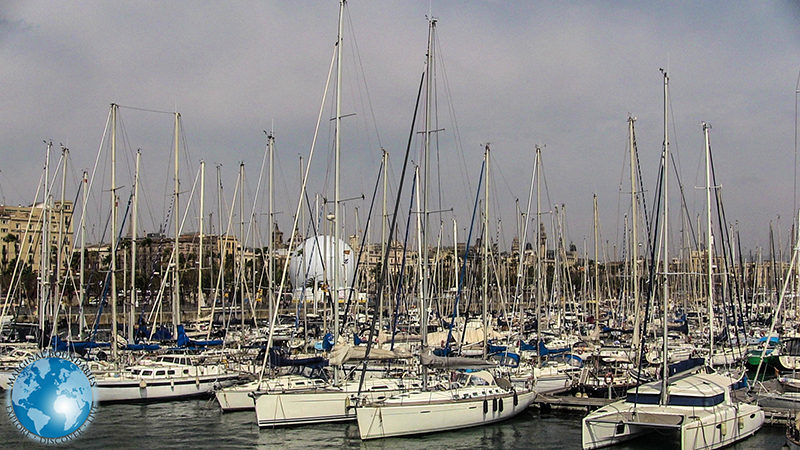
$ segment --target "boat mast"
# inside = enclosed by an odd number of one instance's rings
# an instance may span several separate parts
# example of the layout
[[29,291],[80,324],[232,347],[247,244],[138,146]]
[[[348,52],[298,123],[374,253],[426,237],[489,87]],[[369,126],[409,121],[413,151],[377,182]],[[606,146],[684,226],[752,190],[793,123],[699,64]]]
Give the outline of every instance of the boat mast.
[[268,267],[268,297],[269,317],[271,318],[273,314],[273,308],[279,305],[275,305],[274,290],[274,198],[274,135],[271,131],[268,135],[269,165],[269,187],[268,210],[269,223],[268,226],[268,257],[267,261]]
[[[434,57],[434,42],[436,19],[429,15],[429,29],[425,73],[426,95],[424,113],[424,124],[425,128],[424,139],[424,169],[422,201],[423,220],[422,233],[422,292],[420,292],[420,320],[422,352],[428,347],[427,335],[428,321],[428,306],[427,297],[429,288],[428,245],[429,206],[430,184],[430,152],[432,127],[431,127],[433,99],[431,90],[435,85],[432,80]],[[427,367],[423,366],[423,387],[427,389]]]
[[86,239],[86,225],[85,214],[87,197],[88,179],[88,175],[87,171],[83,171],[82,186],[83,190],[82,195],[81,235],[80,267],[79,282],[80,286],[79,303],[79,322],[78,320],[79,330],[78,339],[83,341],[83,332],[85,328],[84,306],[86,298],[85,271]]
[[709,130],[711,126],[703,121],[702,128],[704,135],[706,163],[706,177],[707,187],[706,191],[707,209],[707,243],[708,283],[708,309],[709,331],[709,359],[713,359],[714,341],[714,306],[713,263],[713,239],[711,209],[711,192],[712,188],[711,181],[711,151],[709,137]]
[[112,124],[111,155],[111,205],[112,209],[111,216],[112,220],[110,237],[111,257],[111,266],[110,270],[111,284],[111,290],[109,294],[111,301],[111,311],[112,319],[111,336],[110,336],[113,360],[117,362],[118,352],[116,342],[118,322],[117,321],[117,297],[116,274],[116,254],[117,240],[118,218],[118,200],[116,190],[116,133],[118,104],[111,104]]
[[201,312],[201,305],[204,303],[203,298],[203,284],[202,282],[204,250],[204,205],[205,179],[205,160],[200,160],[200,174],[201,178],[200,185],[200,202],[199,225],[199,238],[198,261],[198,265],[197,308],[197,312],[195,320],[199,323]]
[[[386,237],[387,208],[388,170],[388,153],[384,148],[382,153],[383,163],[383,199],[381,227],[381,255],[385,255],[387,246]],[[384,294],[379,291],[379,319],[378,324],[379,328],[378,333],[382,328],[383,320],[384,298]],[[387,260],[382,264],[388,264]]]
[[134,193],[131,222],[131,273],[130,308],[130,314],[128,328],[128,337],[129,343],[134,344],[134,338],[133,327],[135,320],[136,296],[136,278],[137,244],[138,211],[139,185],[139,177],[141,150],[137,150],[136,159],[136,164],[134,178]]
[[[244,214],[243,210],[244,194],[244,163],[240,161],[239,178],[239,187],[240,191],[239,204],[239,214],[240,218],[239,235],[239,246],[240,250],[238,256],[238,270],[236,273],[236,284],[235,291],[238,292],[241,302],[240,330],[244,330],[244,304],[245,272],[245,260],[244,255],[246,243],[246,239],[244,229]],[[233,313],[231,317],[235,317],[236,309],[236,296],[232,299]]]
[[46,142],[46,154],[44,176],[43,200],[41,206],[41,212],[40,223],[41,227],[40,246],[40,256],[39,307],[39,329],[41,334],[39,343],[41,348],[45,348],[48,345],[45,328],[45,316],[54,317],[48,313],[51,308],[50,303],[50,292],[49,279],[50,281],[48,252],[49,246],[49,234],[50,230],[48,205],[50,197],[49,172],[50,158],[52,147],[52,142]]
[[594,313],[596,324],[599,320],[600,310],[600,294],[599,271],[599,239],[598,212],[597,195],[593,194],[593,201],[594,230],[594,254],[595,258],[594,277],[594,297],[595,303]]
[[[337,54],[336,103],[335,132],[335,157],[334,216],[334,239],[333,250],[334,254],[333,275],[333,281],[331,291],[333,304],[334,344],[338,342],[339,324],[339,290],[341,282],[340,278],[341,262],[340,254],[341,250],[340,245],[340,228],[339,224],[340,216],[340,175],[341,153],[341,80],[342,72],[343,28],[345,0],[340,0],[339,23],[336,48]],[[335,382],[339,381],[338,369],[335,373]]]
[[[69,153],[69,149],[61,144],[62,154],[62,175],[61,196],[59,208],[59,224],[57,250],[56,267],[55,273],[56,277],[56,282],[55,286],[57,291],[54,297],[56,301],[54,304],[54,320],[60,306],[60,296],[62,280],[62,269],[64,265],[64,260],[63,256],[64,250],[64,244],[65,224],[64,215],[65,201],[66,179],[67,164]],[[68,316],[68,329],[72,327]],[[57,324],[54,323],[54,330],[57,330]],[[67,335],[71,338],[71,332]],[[57,333],[54,331],[54,335]]]
[[541,327],[542,287],[542,255],[543,249],[541,237],[542,228],[541,219],[541,148],[536,144],[536,164],[538,175],[536,178],[537,186],[537,221],[536,230],[537,261],[536,302],[537,338],[536,348],[537,360],[537,367],[541,368],[542,359],[539,350],[539,342],[542,342],[541,335]]
[[632,270],[632,293],[634,301],[634,330],[632,343],[633,343],[632,353],[638,357],[638,350],[640,335],[639,275],[638,272],[638,244],[637,221],[638,221],[637,210],[636,174],[636,154],[634,130],[635,117],[629,116],[628,123],[630,154],[630,165],[631,171],[630,175],[631,189],[631,216],[632,238],[631,250]]
[[[488,314],[488,298],[489,294],[488,283],[489,247],[489,231],[488,227],[489,223],[489,172],[490,151],[489,144],[486,144],[484,154],[486,169],[486,178],[484,206],[484,222],[483,245],[483,260],[482,264],[483,268],[483,331],[484,335],[483,350],[483,359],[487,359],[489,323]],[[466,323],[464,332],[466,333]]]
[[180,113],[176,112],[175,115],[174,151],[174,204],[173,208],[174,234],[175,232],[172,258],[173,260],[173,299],[172,312],[173,334],[177,339],[177,326],[181,323],[180,312],[180,286],[179,263],[179,236],[180,232],[179,197],[180,190],[179,177],[179,139]]
[[669,368],[668,359],[668,325],[669,287],[669,250],[668,243],[669,239],[668,228],[669,207],[668,200],[668,179],[670,155],[669,151],[668,126],[668,88],[669,78],[667,72],[662,69],[664,84],[664,126],[663,159],[662,197],[663,207],[663,223],[662,227],[663,241],[663,270],[664,272],[662,290],[663,288],[663,317],[662,330],[663,334],[662,363],[662,388],[661,399],[662,405],[668,405],[668,372]]

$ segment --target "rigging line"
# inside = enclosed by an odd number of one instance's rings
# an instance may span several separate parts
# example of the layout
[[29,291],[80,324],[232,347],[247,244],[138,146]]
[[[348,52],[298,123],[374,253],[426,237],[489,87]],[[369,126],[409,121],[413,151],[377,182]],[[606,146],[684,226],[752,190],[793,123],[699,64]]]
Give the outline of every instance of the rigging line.
[[[320,107],[307,162],[303,173],[300,192],[294,216],[294,223],[291,229],[296,230],[300,217],[300,212],[302,207],[303,197],[306,192],[309,173],[318,135],[328,89],[330,82],[336,57],[337,51],[334,45],[332,58]],[[284,263],[281,275],[281,280],[276,298],[282,298],[284,286],[288,273],[289,258],[287,258]],[[267,348],[272,346],[274,336],[272,331],[275,327],[279,308],[275,308],[270,319],[270,332],[267,343]],[[263,376],[269,359],[266,351],[259,373],[259,383],[263,380]],[[296,235],[292,231],[288,247],[292,249]]]
[[162,114],[166,114],[173,115],[175,114],[175,111],[165,111],[138,107],[126,106],[117,104],[117,107],[120,108],[133,110],[147,112]]
[[[417,183],[418,170],[419,166],[417,166],[412,181],[410,202],[407,217],[403,249],[398,277],[397,289],[395,297],[395,309],[392,326],[392,336],[390,350],[394,350],[395,340],[397,332],[397,325],[399,317],[399,309],[401,302],[406,305],[406,299],[404,286],[405,272],[408,244],[411,226],[411,219],[413,215],[413,209],[415,196],[415,190]],[[421,310],[419,314],[424,314]]]
[[[408,166],[409,158],[414,136],[415,125],[419,108],[425,74],[424,70],[420,79],[420,85],[418,89],[418,95],[415,103],[415,107],[409,134],[400,181],[394,207],[394,212],[392,216],[392,221],[387,242],[391,243],[394,234],[397,221],[397,214],[400,203],[400,198],[402,194],[402,190],[405,180],[405,176]],[[372,321],[359,384],[358,395],[360,396],[364,384],[369,354],[372,347],[378,314],[373,314]],[[389,252],[391,251],[391,245],[387,245],[383,257],[381,267],[381,275],[379,281],[376,298],[383,298],[383,290],[385,287],[388,271]]]
[[[362,259],[361,255],[363,254],[366,244],[367,232],[363,232],[361,241],[357,255],[356,264],[353,273],[354,275],[351,281],[350,289],[348,291],[348,298],[345,306],[343,323],[339,331],[339,335],[343,335],[345,326],[348,320],[348,314],[351,304],[357,278],[354,274],[358,274]],[[383,162],[381,162],[372,197],[366,223],[364,229],[368,230],[370,225],[375,201],[382,176]]]
[[466,271],[469,254],[469,249],[475,223],[479,201],[481,187],[483,183],[486,162],[484,161],[481,166],[478,188],[476,191],[476,197],[473,206],[472,218],[470,224],[470,228],[465,246],[464,262],[462,266],[461,275],[458,289],[456,293],[456,297],[452,315],[449,327],[447,339],[445,345],[445,354],[449,353],[450,345],[450,340],[452,337],[452,331],[457,313],[464,280],[466,276]]
[[[733,252],[731,236],[728,232],[728,228],[726,214],[722,202],[721,186],[716,192],[717,215],[721,234],[727,245],[722,245],[726,273],[731,272],[733,279],[731,288],[731,292],[735,294],[738,305],[740,317],[743,312],[741,286],[735,272],[731,266],[735,267],[735,261],[733,261]],[[714,186],[719,186],[716,180],[715,167],[713,163],[713,154],[709,143],[709,157],[711,164],[711,173]],[[746,334],[746,321],[742,319],[742,331]],[[734,321],[734,330],[738,333],[738,320]],[[727,276],[726,281],[731,285],[731,276]],[[732,338],[728,342],[732,345]],[[730,267],[728,256],[730,254]],[[727,330],[727,319],[726,321],[726,332]]]
[[[438,63],[434,65],[434,69],[437,69],[440,65],[443,79],[445,92],[447,109],[453,126],[453,136],[456,149],[456,156],[459,162],[462,175],[461,180],[464,187],[464,199],[468,205],[471,200],[468,193],[472,191],[466,159],[453,101],[453,97],[450,89],[450,85],[444,61],[444,55],[440,56],[441,50],[441,45],[438,33],[434,33],[434,40],[436,44],[433,46],[434,58],[431,59]],[[438,126],[438,107],[436,117],[437,129],[442,128]],[[434,75],[438,80],[438,71],[433,69]],[[436,84],[432,83],[435,89]],[[438,105],[438,97],[436,103]]]
[[[361,74],[363,79],[363,85],[370,114],[374,126],[379,149],[383,147],[378,129],[374,110],[369,92],[362,60],[358,46],[355,31],[353,28],[352,20],[349,9],[346,9],[347,22],[350,29],[350,34],[353,45],[353,50],[355,57],[354,65],[357,61],[360,71],[356,71]],[[366,133],[369,148],[373,147],[369,138],[369,133]],[[366,117],[364,117],[365,125],[366,127]],[[361,95],[361,89],[357,90]],[[370,162],[374,163],[374,159]]]

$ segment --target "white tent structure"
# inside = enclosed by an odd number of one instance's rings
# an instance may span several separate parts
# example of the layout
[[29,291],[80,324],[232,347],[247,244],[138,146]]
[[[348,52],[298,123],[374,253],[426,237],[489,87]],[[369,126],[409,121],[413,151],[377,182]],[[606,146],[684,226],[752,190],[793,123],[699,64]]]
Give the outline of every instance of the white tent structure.
[[[290,262],[289,273],[290,281],[294,287],[295,297],[300,297],[305,289],[324,285],[330,287],[334,279],[334,267],[335,263],[334,244],[335,240],[334,236],[319,236],[309,238],[299,245],[293,254]],[[338,247],[341,253],[338,266],[339,274],[338,278],[343,285],[337,287],[339,298],[343,300],[347,299],[347,293],[351,286],[355,275],[355,254],[348,244],[340,240]]]

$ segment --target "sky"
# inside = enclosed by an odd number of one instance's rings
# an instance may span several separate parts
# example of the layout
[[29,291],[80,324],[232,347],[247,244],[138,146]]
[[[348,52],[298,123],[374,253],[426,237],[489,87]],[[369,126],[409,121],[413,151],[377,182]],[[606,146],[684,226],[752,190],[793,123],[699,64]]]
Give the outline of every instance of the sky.
[[[664,69],[669,75],[669,139],[693,228],[705,221],[705,161],[702,122],[709,123],[716,174],[728,225],[736,225],[747,253],[768,246],[770,225],[785,252],[795,208],[797,93],[800,64],[800,3],[795,1],[755,2],[650,2],[376,1],[350,0],[346,7],[342,63],[341,198],[366,197],[343,202],[345,233],[364,227],[384,148],[389,154],[389,204],[394,203],[409,135],[413,136],[410,167],[421,162],[421,115],[411,129],[421,75],[425,68],[430,15],[436,19],[434,71],[436,132],[429,210],[454,209],[432,219],[432,230],[441,218],[444,240],[452,242],[453,217],[462,243],[467,237],[485,146],[490,146],[490,230],[507,250],[528,202],[536,145],[542,149],[542,211],[559,211],[566,241],[593,252],[593,195],[597,196],[601,238],[610,257],[621,248],[625,215],[629,213],[628,116],[635,117],[636,138],[647,206],[652,207],[664,130]],[[52,141],[51,173],[56,201],[62,195],[57,167],[62,145],[69,148],[65,199],[78,199],[78,180],[84,169],[96,175],[87,209],[90,240],[106,240],[110,177],[108,120],[110,103],[121,104],[117,166],[120,203],[124,205],[131,189],[135,152],[142,149],[139,229],[152,233],[165,225],[172,186],[174,111],[181,113],[181,215],[192,197],[184,231],[197,230],[199,194],[194,186],[200,160],[206,161],[205,232],[226,229],[229,213],[234,231],[241,216],[250,217],[266,235],[266,173],[261,176],[268,131],[275,136],[275,220],[283,231],[290,230],[300,188],[300,159],[307,163],[314,142],[308,195],[333,200],[334,87],[326,87],[338,30],[338,1],[149,2],[145,1],[10,1],[0,3],[0,195],[4,204],[33,204],[44,166],[47,141]],[[413,170],[409,169],[397,220],[405,230]],[[686,227],[675,202],[669,224],[673,234]],[[240,163],[244,165],[244,198],[236,192]],[[552,235],[554,214],[547,214],[546,227]],[[370,237],[376,241],[380,230],[376,225]],[[381,187],[375,208],[382,207]]]

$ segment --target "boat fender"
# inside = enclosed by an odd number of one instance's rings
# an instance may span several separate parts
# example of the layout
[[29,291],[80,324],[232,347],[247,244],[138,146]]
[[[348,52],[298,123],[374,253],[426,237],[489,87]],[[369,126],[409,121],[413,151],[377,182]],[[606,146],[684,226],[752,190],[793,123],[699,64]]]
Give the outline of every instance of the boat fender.
[[170,386],[173,391],[175,387],[174,383],[174,380],[170,380]]
[[498,400],[499,399],[495,398],[493,400],[493,412],[497,412],[498,408]]
[[513,394],[513,404],[514,406],[518,406],[519,401],[518,399],[518,395],[515,391]]
[[483,404],[483,413],[486,414],[488,413],[488,400],[484,399]]
[[147,387],[147,383],[146,381],[142,379],[139,383],[139,388],[141,389],[145,389]]
[[726,422],[722,422],[720,425],[721,434],[724,436],[727,435],[727,424]]
[[199,386],[200,384],[199,377],[199,376],[196,376],[196,386],[200,387]]
[[351,406],[351,400],[349,396],[348,395],[345,399],[345,412],[349,411],[349,410]]
[[604,380],[607,385],[611,385],[613,382],[613,374],[612,372],[608,372],[607,374],[606,372],[605,378]]
[[499,412],[501,412],[502,413],[504,408],[503,407],[503,400],[501,397],[498,402],[498,406]]
[[738,428],[740,431],[744,429],[745,425],[745,421],[744,417],[739,417],[738,422]]

